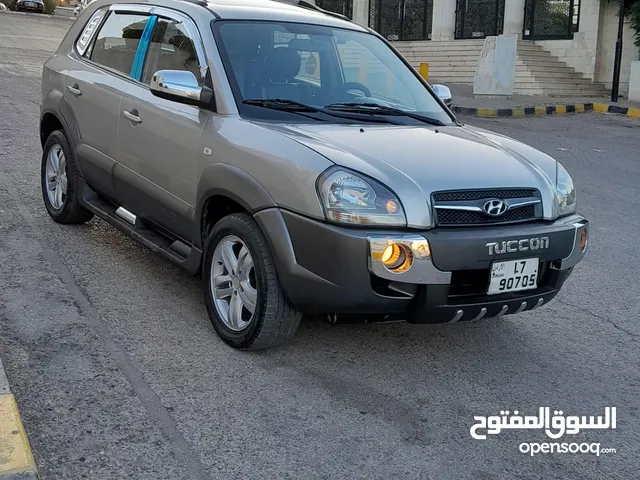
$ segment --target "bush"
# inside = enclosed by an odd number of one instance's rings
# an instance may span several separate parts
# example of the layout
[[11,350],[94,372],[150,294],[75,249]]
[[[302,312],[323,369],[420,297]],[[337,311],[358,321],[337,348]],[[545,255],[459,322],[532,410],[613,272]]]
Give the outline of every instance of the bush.
[[15,10],[15,4],[16,0],[1,0],[1,3],[4,3],[8,10]]
[[56,4],[55,0],[43,0],[44,2],[44,13],[47,14],[54,14],[56,6]]

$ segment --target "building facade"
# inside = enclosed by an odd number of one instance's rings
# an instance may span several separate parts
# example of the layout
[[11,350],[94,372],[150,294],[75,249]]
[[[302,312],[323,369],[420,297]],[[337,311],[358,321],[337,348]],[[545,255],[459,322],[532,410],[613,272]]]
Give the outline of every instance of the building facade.
[[[591,81],[611,89],[618,22],[616,3],[605,4],[599,0],[316,0],[317,4],[323,8],[343,14],[357,22],[369,26],[397,45],[402,52],[404,42],[415,50],[424,41],[425,62],[429,51],[427,46],[435,43],[479,39],[494,35],[507,35],[534,42],[560,61]],[[639,49],[634,44],[634,32],[625,20],[623,57],[620,92],[624,95],[628,91],[631,62],[640,59]]]

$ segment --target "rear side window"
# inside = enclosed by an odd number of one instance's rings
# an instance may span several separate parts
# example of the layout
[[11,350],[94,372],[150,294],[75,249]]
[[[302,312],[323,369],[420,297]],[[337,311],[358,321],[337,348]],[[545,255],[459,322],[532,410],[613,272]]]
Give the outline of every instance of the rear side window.
[[106,20],[98,34],[90,56],[91,60],[96,63],[123,73],[130,76],[138,47],[146,24],[149,18],[147,15],[112,12]]
[[107,8],[96,10],[87,23],[83,31],[76,44],[76,48],[80,55],[84,55],[89,45],[95,31],[101,21],[104,17]]

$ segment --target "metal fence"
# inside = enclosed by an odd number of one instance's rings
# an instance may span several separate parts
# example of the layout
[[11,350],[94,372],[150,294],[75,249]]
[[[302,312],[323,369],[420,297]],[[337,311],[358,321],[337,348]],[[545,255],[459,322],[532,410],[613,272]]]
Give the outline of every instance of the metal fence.
[[460,39],[483,38],[489,36],[501,34],[503,29],[504,12],[505,0],[457,0],[455,38]]
[[370,0],[370,26],[390,41],[401,40],[427,40],[431,38],[433,0]]
[[317,6],[326,10],[344,15],[353,20],[353,0],[317,0],[316,2]]
[[526,0],[525,5],[525,12],[523,38],[532,40],[553,39],[569,39],[573,38],[573,34],[578,31],[579,26],[580,6],[580,0]]

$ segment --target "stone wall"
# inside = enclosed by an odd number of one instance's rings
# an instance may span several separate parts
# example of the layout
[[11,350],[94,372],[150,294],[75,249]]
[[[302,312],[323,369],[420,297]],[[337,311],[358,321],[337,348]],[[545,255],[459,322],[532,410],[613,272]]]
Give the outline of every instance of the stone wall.
[[[615,52],[618,29],[618,20],[617,13],[618,5],[614,4],[603,5],[603,13],[601,18],[598,51],[598,57],[596,67],[596,81],[602,83],[608,88],[612,88],[612,82],[615,56]],[[621,66],[620,85],[620,93],[625,96],[628,95],[631,64],[631,62],[640,59],[639,49],[634,44],[633,32],[627,19],[625,22],[623,40],[623,53]]]
[[581,7],[579,25],[579,31],[574,34],[573,40],[553,40],[535,41],[540,45],[557,58],[592,80],[595,78],[601,4],[600,0],[581,0]]

